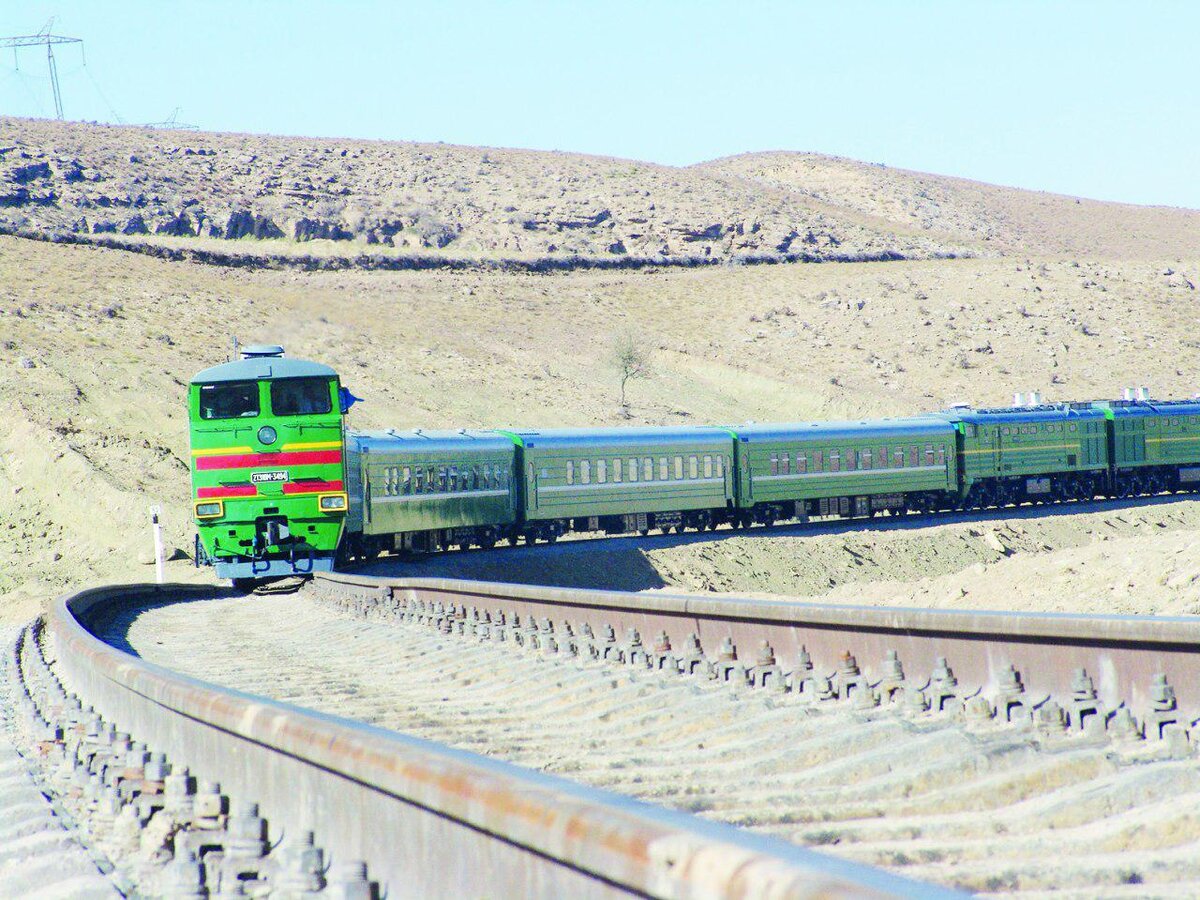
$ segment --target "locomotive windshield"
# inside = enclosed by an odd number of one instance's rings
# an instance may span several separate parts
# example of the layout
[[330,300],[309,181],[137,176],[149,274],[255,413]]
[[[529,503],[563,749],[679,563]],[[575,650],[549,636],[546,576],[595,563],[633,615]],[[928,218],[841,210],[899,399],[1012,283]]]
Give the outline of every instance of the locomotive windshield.
[[258,386],[256,382],[226,382],[214,384],[201,384],[199,391],[199,405],[200,417],[207,420],[252,417],[259,415],[259,401]]
[[308,415],[329,413],[332,408],[332,398],[329,379],[319,377],[283,379],[271,383],[271,401],[273,413],[277,416]]

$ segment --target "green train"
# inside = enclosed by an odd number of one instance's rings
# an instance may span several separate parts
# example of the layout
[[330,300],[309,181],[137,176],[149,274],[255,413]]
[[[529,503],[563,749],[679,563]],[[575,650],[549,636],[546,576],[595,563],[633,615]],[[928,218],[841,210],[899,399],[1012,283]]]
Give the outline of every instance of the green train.
[[333,369],[317,363],[285,358],[281,347],[247,347],[243,359],[201,371],[188,386],[197,564],[212,564],[218,575],[242,584],[330,569],[340,560],[369,558],[385,552],[495,546],[499,542],[553,542],[568,531],[614,534],[755,525],[823,516],[853,517],[1194,491],[1200,488],[1200,401],[1153,401],[1127,393],[1123,400],[1052,404],[1034,401],[992,410],[959,406],[935,414],[869,421],[702,427],[452,431],[353,431],[343,425],[352,400]]

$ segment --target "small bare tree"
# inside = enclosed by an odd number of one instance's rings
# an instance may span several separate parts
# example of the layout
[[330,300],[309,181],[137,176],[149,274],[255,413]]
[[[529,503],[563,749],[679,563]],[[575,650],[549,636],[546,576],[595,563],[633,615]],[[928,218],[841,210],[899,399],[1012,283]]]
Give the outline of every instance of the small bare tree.
[[618,334],[614,340],[611,361],[619,373],[620,403],[621,411],[626,418],[630,417],[627,399],[627,386],[630,381],[649,377],[651,371],[649,350],[636,332],[628,330]]

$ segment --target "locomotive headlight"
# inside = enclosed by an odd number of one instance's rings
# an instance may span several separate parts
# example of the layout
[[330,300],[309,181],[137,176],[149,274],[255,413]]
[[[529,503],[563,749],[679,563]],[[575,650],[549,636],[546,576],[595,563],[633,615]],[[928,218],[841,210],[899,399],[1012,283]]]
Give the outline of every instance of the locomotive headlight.
[[217,518],[223,515],[223,504],[219,501],[208,501],[195,503],[194,509],[196,518],[203,519]]
[[277,432],[272,426],[264,426],[259,429],[257,435],[259,441],[264,445],[271,445],[277,440]]
[[319,509],[324,512],[345,512],[348,507],[348,496],[344,493],[328,494],[320,495],[318,499]]

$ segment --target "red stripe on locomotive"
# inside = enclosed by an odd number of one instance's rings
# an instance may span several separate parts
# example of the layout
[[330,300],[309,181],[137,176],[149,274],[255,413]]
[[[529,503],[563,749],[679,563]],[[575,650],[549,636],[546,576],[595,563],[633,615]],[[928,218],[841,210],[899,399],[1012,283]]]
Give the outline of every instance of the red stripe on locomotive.
[[201,456],[196,459],[197,470],[237,469],[242,468],[260,468],[269,466],[290,465],[340,464],[342,460],[342,453],[339,449],[328,451],[312,451],[212,456]]
[[258,492],[254,484],[245,485],[202,487],[197,488],[197,499],[220,499],[240,497],[256,496]]
[[301,481],[283,484],[283,494],[294,494],[328,492],[340,492],[344,490],[342,480],[336,481]]

